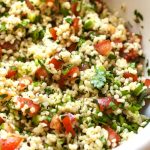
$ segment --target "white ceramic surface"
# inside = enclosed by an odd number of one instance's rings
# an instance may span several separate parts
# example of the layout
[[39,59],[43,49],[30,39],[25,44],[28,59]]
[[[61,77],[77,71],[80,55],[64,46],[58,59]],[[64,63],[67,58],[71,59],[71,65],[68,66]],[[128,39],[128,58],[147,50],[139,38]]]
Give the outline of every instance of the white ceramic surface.
[[[120,16],[124,18],[125,18],[125,20],[130,22],[131,23],[133,27],[129,29],[137,33],[141,33],[143,37],[143,47],[146,58],[150,60],[150,0],[117,0],[103,0],[106,1],[109,7],[113,12],[118,11]],[[134,16],[135,18],[134,11],[135,10],[137,10],[143,15],[144,19],[141,23],[140,25],[134,22]],[[126,7],[126,12],[123,12],[121,9],[121,5],[127,6]],[[143,29],[139,26],[143,26],[144,27]]]
[[[131,28],[129,29],[137,33],[141,33],[143,37],[143,43],[142,41],[144,52],[147,60],[148,58],[150,64],[150,0],[103,0],[106,1],[109,7],[113,12],[118,11],[120,16],[131,23],[133,27]],[[134,137],[130,139],[126,142],[114,150],[150,150],[150,124],[146,126],[144,130]],[[134,10],[137,10],[143,15],[144,19],[141,23],[140,25],[135,23],[134,20],[135,15],[134,14]],[[124,13],[121,9],[121,5],[125,6],[126,7],[126,11]],[[139,27],[141,26],[145,27],[143,28]],[[150,110],[149,111],[150,113]]]

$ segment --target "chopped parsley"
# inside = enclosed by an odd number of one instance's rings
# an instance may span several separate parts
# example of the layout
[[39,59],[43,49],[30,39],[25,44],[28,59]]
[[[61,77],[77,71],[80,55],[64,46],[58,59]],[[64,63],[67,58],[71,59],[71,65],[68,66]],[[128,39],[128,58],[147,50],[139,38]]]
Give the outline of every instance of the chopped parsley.
[[1,95],[0,96],[0,100],[1,100],[7,97],[9,95],[7,94],[3,94]]
[[107,70],[102,66],[98,68],[95,68],[95,77],[94,75],[91,81],[91,83],[95,88],[100,89],[108,82],[113,80],[113,73],[112,75],[109,71],[105,71]]
[[48,87],[44,89],[45,93],[48,95],[55,93],[54,92],[54,90],[49,87]]
[[150,68],[148,68],[147,73],[149,77],[150,75]]
[[72,18],[66,18],[65,21],[70,24],[72,24],[73,21]]
[[6,25],[5,21],[4,23],[3,21],[0,25],[0,31],[6,31],[7,30]]
[[29,21],[28,20],[24,20],[17,26],[22,27],[26,27],[29,23]]
[[13,70],[16,71],[17,69],[17,67],[16,66],[12,66],[10,67],[12,71]]
[[67,74],[69,70],[74,66],[70,64],[68,65],[62,70],[62,74],[65,75]]
[[49,73],[51,73],[49,69],[47,68],[42,60],[38,60],[38,62],[41,66],[42,67]]
[[139,23],[144,20],[143,15],[137,10],[134,11],[135,18],[135,22],[138,23]]

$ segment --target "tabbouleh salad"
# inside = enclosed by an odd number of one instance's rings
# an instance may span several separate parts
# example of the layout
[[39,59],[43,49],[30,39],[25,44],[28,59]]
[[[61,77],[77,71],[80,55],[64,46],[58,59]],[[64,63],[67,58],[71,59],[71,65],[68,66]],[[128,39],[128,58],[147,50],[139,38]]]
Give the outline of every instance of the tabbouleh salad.
[[114,148],[125,141],[130,137],[146,126],[150,122],[148,118],[140,114],[140,110],[144,104],[144,99],[146,95],[146,90],[150,83],[150,79],[143,78],[143,51],[141,45],[142,36],[131,32],[126,28],[124,20],[116,16],[116,14],[109,11],[105,3],[100,0],[17,0],[0,0],[0,103],[0,150],[13,150],[17,149],[22,150],[106,150]]

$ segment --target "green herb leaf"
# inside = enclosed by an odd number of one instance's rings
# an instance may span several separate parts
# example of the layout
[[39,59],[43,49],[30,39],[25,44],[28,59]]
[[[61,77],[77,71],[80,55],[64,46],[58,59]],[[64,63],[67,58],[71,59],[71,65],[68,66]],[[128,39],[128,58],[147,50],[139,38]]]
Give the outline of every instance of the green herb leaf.
[[107,72],[103,66],[102,66],[98,68],[95,68],[95,76],[92,78],[91,83],[95,88],[100,89],[107,83],[112,82],[114,79],[113,74],[111,74],[108,70]]
[[69,10],[67,10],[67,9],[62,7],[60,11],[60,14],[61,12],[64,16],[68,16],[69,14]]
[[0,25],[0,31],[6,31],[7,30],[6,25],[5,21],[4,23],[3,21]]
[[66,18],[65,21],[70,24],[72,24],[73,21],[72,18]]
[[81,46],[86,40],[82,38],[81,37],[78,43],[78,47],[82,47]]
[[63,67],[62,74],[65,75],[68,73],[68,72],[73,66],[74,65],[71,64],[67,65],[64,69]]
[[117,107],[115,103],[111,101],[109,104],[109,108],[112,108],[112,110],[115,110]]
[[36,87],[41,83],[39,82],[33,82],[33,86]]
[[50,116],[47,116],[46,119],[47,120],[50,122],[52,119]]
[[135,10],[134,12],[135,18],[136,16],[135,21],[137,23],[141,23],[139,22],[144,20],[144,19],[142,14],[137,10]]
[[136,67],[136,63],[131,63],[128,65],[132,68],[135,68]]
[[150,76],[150,67],[147,71],[148,76]]
[[48,87],[44,89],[45,93],[48,95],[55,93],[54,92],[54,90],[49,87]]
[[116,55],[115,55],[112,53],[110,53],[108,57],[108,58],[112,60],[115,59],[116,59]]
[[143,84],[142,83],[138,83],[140,84],[134,89],[136,90],[132,91],[132,94],[136,96],[140,95],[140,94],[143,90]]
[[18,56],[17,61],[26,62],[26,57],[19,57]]
[[16,66],[12,66],[10,67],[12,71],[13,70],[16,71],[17,69],[17,67]]
[[38,59],[38,63],[42,66],[41,67],[45,68],[45,69],[50,75],[51,72],[50,71],[45,65],[43,61]]
[[7,94],[3,94],[1,95],[0,96],[0,100],[1,100],[7,97],[9,95]]
[[19,26],[24,27],[26,27],[29,23],[29,21],[27,20],[23,20],[19,25]]
[[135,105],[131,105],[128,109],[132,111],[133,113],[140,110],[142,107],[142,106],[138,104],[133,104]]
[[92,78],[91,83],[95,88],[100,89],[103,87],[106,81],[106,72],[104,67],[98,67],[100,68],[95,68],[95,72],[96,72],[95,76]]
[[149,94],[149,89],[146,89],[142,91],[138,97],[138,104],[140,104],[141,105],[143,101],[147,98],[148,98]]

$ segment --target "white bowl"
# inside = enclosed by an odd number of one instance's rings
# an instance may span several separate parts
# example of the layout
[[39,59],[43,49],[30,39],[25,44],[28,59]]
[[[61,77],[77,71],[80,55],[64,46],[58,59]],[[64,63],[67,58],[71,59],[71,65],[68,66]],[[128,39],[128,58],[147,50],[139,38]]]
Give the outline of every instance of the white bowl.
[[[128,20],[133,27],[130,27],[130,30],[134,32],[142,34],[143,39],[142,42],[144,53],[147,61],[147,59],[148,59],[150,63],[150,27],[149,29],[150,23],[150,18],[149,14],[150,6],[150,0],[142,0],[144,1],[138,0],[105,0],[111,10],[114,12],[118,11],[120,16],[126,20],[128,23]],[[149,124],[137,135],[133,137],[123,144],[115,149],[116,150],[150,150],[150,124]],[[144,20],[139,24],[135,23],[134,18],[135,18],[134,11],[137,10],[143,15]],[[126,9],[125,13],[123,10],[122,12],[121,6],[122,6]],[[145,69],[145,76],[146,75],[147,69]],[[140,27],[143,26],[143,28]],[[150,109],[149,112],[150,114]]]

